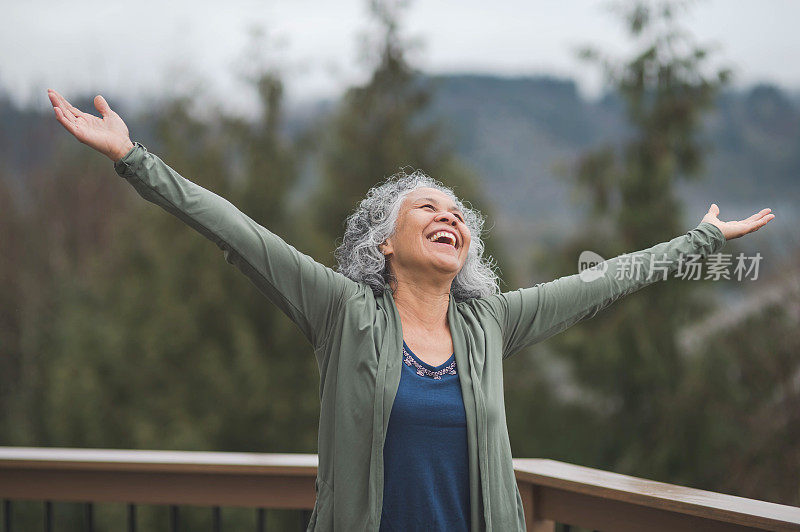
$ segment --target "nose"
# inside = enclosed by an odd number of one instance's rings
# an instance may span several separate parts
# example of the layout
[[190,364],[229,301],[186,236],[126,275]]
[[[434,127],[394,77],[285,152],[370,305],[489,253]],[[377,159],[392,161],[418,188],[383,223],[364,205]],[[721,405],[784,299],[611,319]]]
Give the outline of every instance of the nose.
[[453,226],[457,226],[457,220],[455,216],[451,213],[445,211],[438,214],[435,218],[436,221],[446,223]]

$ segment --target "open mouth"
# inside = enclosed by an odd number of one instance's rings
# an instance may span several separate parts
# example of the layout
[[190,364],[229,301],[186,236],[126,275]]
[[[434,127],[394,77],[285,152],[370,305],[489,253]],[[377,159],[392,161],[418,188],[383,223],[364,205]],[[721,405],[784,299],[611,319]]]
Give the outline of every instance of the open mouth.
[[432,242],[450,245],[455,248],[457,248],[457,240],[454,234],[448,231],[437,231],[429,236],[428,240]]

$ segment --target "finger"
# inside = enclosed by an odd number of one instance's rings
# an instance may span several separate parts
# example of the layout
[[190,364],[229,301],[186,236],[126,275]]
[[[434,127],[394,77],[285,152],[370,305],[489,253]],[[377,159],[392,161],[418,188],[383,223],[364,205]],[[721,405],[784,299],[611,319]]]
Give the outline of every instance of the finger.
[[742,221],[750,222],[748,221],[753,221],[761,219],[764,216],[771,212],[771,209],[767,208],[766,208],[753,215]]
[[48,97],[53,107],[54,111],[55,112],[58,108],[59,103],[56,96],[54,92],[50,91],[48,93]]
[[67,111],[71,112],[74,116],[78,117],[83,115],[84,113],[74,106],[61,95],[57,93],[66,108]]
[[61,111],[67,119],[71,122],[75,122],[76,117],[69,108],[70,106],[66,100],[66,99],[57,92],[55,93],[59,103],[59,107]]
[[774,218],[774,214],[770,214],[762,211],[746,219],[739,222],[749,225],[763,222],[765,223],[770,219]]
[[94,103],[95,107],[100,113],[104,118],[109,115],[111,111],[110,107],[107,102],[102,95],[97,95],[94,99]]
[[64,109],[63,105],[59,101],[59,105],[55,108],[60,117],[70,125],[70,129],[72,132],[72,126],[77,126],[77,120],[72,113]]
[[752,229],[749,231],[751,232],[756,231],[765,225],[776,216],[774,214],[770,214],[765,216],[760,220],[753,223]]
[[57,120],[71,133],[75,135],[77,134],[77,124],[67,119],[60,107],[54,107]]
[[57,91],[53,90],[52,89],[49,93],[49,95],[55,107],[56,106],[62,108],[62,111],[64,111],[64,105],[62,101],[63,98],[61,96]]
[[62,109],[69,120],[70,118],[72,122],[75,118],[81,117],[84,113],[79,110],[68,102],[64,97],[57,93],[60,99]]
[[83,114],[80,110],[75,107],[68,101],[62,96],[62,99],[68,111],[73,114],[76,118],[81,116]]
[[48,96],[52,105],[53,105],[54,110],[59,108],[61,105],[61,103],[56,92],[51,90],[48,91]]
[[73,123],[68,117],[68,113],[65,112],[60,96],[54,89],[48,89],[48,96],[53,107],[56,118],[64,127],[71,131],[73,130]]
[[81,111],[65,100],[67,104],[70,111],[77,117],[82,117],[85,113]]

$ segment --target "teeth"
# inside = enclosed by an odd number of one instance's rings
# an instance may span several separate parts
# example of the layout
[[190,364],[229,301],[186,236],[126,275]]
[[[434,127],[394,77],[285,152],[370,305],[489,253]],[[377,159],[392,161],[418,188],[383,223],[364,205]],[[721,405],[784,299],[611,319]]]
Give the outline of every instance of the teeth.
[[431,235],[429,238],[430,241],[435,241],[442,237],[447,238],[451,245],[456,246],[456,240],[452,233],[445,231],[440,231]]

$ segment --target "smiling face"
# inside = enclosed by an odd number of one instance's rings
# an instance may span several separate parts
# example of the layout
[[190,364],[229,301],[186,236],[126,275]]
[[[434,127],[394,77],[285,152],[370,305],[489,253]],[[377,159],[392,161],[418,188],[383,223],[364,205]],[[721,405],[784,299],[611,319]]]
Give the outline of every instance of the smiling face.
[[464,221],[463,215],[449,195],[437,189],[425,187],[410,191],[401,205],[394,234],[380,248],[386,256],[396,279],[407,279],[422,275],[443,276],[451,281],[461,269],[466,261],[471,240],[470,232]]

